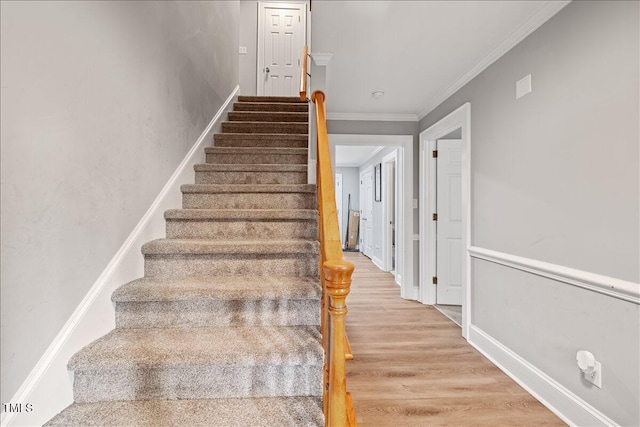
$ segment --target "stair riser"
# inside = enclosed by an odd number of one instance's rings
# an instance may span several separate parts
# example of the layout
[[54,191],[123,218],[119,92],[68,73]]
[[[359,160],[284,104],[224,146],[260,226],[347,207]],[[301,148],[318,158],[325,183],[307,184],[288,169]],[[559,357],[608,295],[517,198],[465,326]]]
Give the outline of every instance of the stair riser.
[[183,196],[183,208],[188,209],[316,209],[316,197],[314,193],[185,193]]
[[205,220],[167,220],[166,233],[168,238],[197,239],[217,239],[260,240],[283,239],[310,239],[317,240],[317,221],[304,220],[293,221],[291,220],[281,221]]
[[242,148],[246,147],[265,148],[308,148],[307,140],[275,140],[243,139],[234,139],[232,140],[216,140],[215,147],[232,148]]
[[182,327],[237,326],[288,326],[309,325],[320,326],[319,302],[315,300],[235,300],[228,301],[218,300],[205,301],[138,302],[116,303],[116,328],[149,328]]
[[195,184],[307,184],[307,172],[264,172],[222,171],[220,172],[195,172]]
[[229,133],[271,133],[294,134],[308,134],[308,123],[270,123],[266,122],[260,123],[234,122],[222,122],[222,132]]
[[320,396],[322,392],[322,366],[311,365],[279,366],[200,366],[176,367],[165,366],[149,368],[120,368],[99,370],[90,372],[74,371],[74,398],[76,402],[91,402],[121,400],[222,398],[244,397],[299,396]]
[[285,148],[307,148],[308,144],[308,139],[306,136],[300,137],[296,135],[288,135],[268,136],[256,134],[252,135],[216,134],[214,137],[214,147],[228,147],[233,148],[238,147]]
[[308,161],[308,156],[306,153],[298,154],[275,154],[254,152],[256,153],[206,153],[206,163],[213,164],[306,164]]
[[265,122],[293,122],[308,123],[308,114],[304,113],[277,112],[249,111],[244,111],[242,112],[228,112],[228,119],[231,121],[242,121]]
[[299,99],[298,97],[284,97],[262,96],[238,96],[238,102],[259,103],[291,103],[301,105],[307,105],[307,102]]
[[273,275],[302,276],[318,276],[318,255],[313,253],[306,254],[298,253],[296,254],[219,254],[197,255],[146,255],[144,265],[145,275],[159,277],[193,277],[215,275],[219,276],[246,275],[268,276]]
[[281,103],[234,103],[234,111],[262,111],[285,112],[308,112],[308,108],[307,104]]

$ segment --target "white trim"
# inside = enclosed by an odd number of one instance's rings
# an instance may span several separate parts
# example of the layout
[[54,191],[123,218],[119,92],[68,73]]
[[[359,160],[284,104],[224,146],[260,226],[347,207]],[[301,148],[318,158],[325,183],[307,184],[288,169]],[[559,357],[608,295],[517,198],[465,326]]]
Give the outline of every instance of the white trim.
[[377,257],[372,255],[371,259],[372,261],[379,269],[384,271],[383,262]]
[[398,173],[398,209],[397,234],[396,282],[401,285],[401,297],[407,299],[418,300],[418,288],[414,281],[414,272],[413,209],[413,135],[374,135],[352,134],[329,134],[331,152],[335,153],[335,145],[365,145],[402,147],[398,152],[398,159],[397,163]]
[[309,54],[312,58],[317,66],[324,66],[326,67],[331,60],[334,54],[332,53],[327,53],[313,52]]
[[389,194],[389,178],[387,172],[388,165],[392,163],[395,165],[394,180],[395,185],[394,192],[394,211],[393,215],[396,219],[398,216],[398,209],[397,202],[398,198],[397,189],[397,150],[394,150],[393,152],[383,157],[381,162],[383,166],[382,175],[382,200],[383,222],[383,242],[382,244],[383,270],[390,272],[392,271],[392,261],[393,255],[397,260],[397,251],[394,255],[390,249],[391,243],[391,233],[388,224],[390,220],[390,214],[388,205],[389,201],[388,192]]
[[472,68],[461,76],[451,85],[418,111],[417,117],[419,121],[426,116],[443,102],[478,75],[529,35],[571,2],[571,0],[555,0],[547,2],[540,7],[537,12],[522,25],[515,30],[492,51]]
[[[359,193],[360,211],[359,222],[358,245],[359,251],[368,258],[372,259],[373,255],[373,244],[371,244],[371,253],[365,253],[366,247],[366,243],[364,239],[365,234],[364,219],[365,206],[363,202],[363,191],[366,191],[366,187],[364,183],[364,176],[371,173],[372,179],[375,179],[373,165],[371,165],[366,168],[359,170]],[[372,184],[372,193],[370,196],[372,200],[372,206],[374,196],[373,192],[374,190]],[[366,218],[367,222],[371,220],[371,218]]]
[[598,425],[611,426],[619,425],[556,381],[482,330],[475,325],[470,325],[469,330],[468,342],[517,383],[565,422],[570,425],[596,426]]
[[[307,0],[290,0],[286,2],[257,2],[258,12],[257,41],[256,74],[256,94],[260,96],[264,95],[264,80],[262,71],[264,68],[264,40],[263,36],[264,32],[264,9],[268,8],[283,9],[296,9],[300,11],[300,16],[302,20],[302,31],[300,35],[302,39],[301,47],[308,43],[308,38],[307,30],[308,22],[307,18],[309,9]],[[298,82],[297,88],[301,82]]]
[[491,262],[533,274],[581,288],[640,305],[640,284],[567,267],[550,263],[491,250],[484,248],[472,246],[468,249],[471,257]]
[[471,160],[472,150],[470,126],[471,121],[470,116],[471,107],[470,103],[466,103],[424,131],[420,133],[419,150],[419,176],[420,188],[419,227],[420,233],[419,254],[423,254],[419,260],[419,276],[420,302],[427,304],[436,304],[436,286],[432,284],[430,278],[434,275],[433,260],[435,255],[433,246],[435,231],[431,217],[432,212],[429,187],[426,183],[426,178],[432,175],[431,158],[431,146],[436,140],[445,136],[458,128],[462,128],[462,154],[463,158],[462,173],[462,210],[463,214],[462,225],[462,247],[464,252],[462,270],[462,336],[467,337],[471,316],[471,276],[470,272],[471,260],[467,250],[473,239],[471,224]]
[[74,401],[67,366],[70,357],[79,350],[115,327],[114,307],[111,301],[111,293],[121,285],[140,276],[143,271],[143,259],[140,255],[140,247],[146,241],[163,236],[165,227],[164,210],[181,205],[180,186],[184,183],[193,182],[193,165],[204,161],[204,143],[211,143],[213,133],[219,130],[222,116],[231,108],[239,90],[237,85],[182,161],[151,205],[72,314],[10,401],[14,403],[32,403],[35,410],[29,413],[2,413],[1,426],[9,426],[15,421],[17,425],[41,425]]
[[418,116],[414,114],[395,114],[373,113],[344,113],[335,112],[331,113],[327,113],[327,120],[361,121],[399,121],[418,122]]

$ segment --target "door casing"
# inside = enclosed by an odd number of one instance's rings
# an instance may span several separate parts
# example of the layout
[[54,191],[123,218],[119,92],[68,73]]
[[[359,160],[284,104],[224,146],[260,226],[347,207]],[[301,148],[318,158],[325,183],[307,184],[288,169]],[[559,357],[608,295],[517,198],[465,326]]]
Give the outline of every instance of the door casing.
[[[299,9],[302,22],[302,28],[300,37],[302,38],[302,46],[309,43],[309,38],[307,21],[308,11],[308,4],[306,1],[296,2],[295,0],[286,3],[272,2],[258,2],[258,24],[257,35],[258,39],[257,43],[256,74],[256,90],[258,96],[264,95],[264,73],[263,71],[265,66],[264,61],[264,29],[266,25],[264,21],[264,10],[268,8],[285,9]],[[300,49],[299,56],[302,54],[302,49]]]
[[332,164],[335,164],[335,145],[353,145],[390,146],[398,147],[397,154],[397,203],[398,215],[396,219],[396,282],[400,285],[401,297],[405,299],[418,300],[417,271],[414,271],[414,246],[417,250],[418,235],[414,233],[414,199],[417,207],[417,200],[413,198],[413,183],[414,179],[413,170],[413,163],[414,139],[413,135],[382,135],[348,134],[330,134],[329,136]]
[[435,258],[435,254],[429,242],[435,241],[435,229],[432,218],[433,211],[432,207],[434,202],[430,200],[429,183],[434,172],[430,164],[432,143],[461,127],[463,160],[462,169],[462,216],[462,248],[463,252],[462,275],[462,336],[467,338],[471,319],[471,259],[468,248],[473,244],[473,230],[471,226],[471,220],[472,210],[470,201],[471,197],[471,160],[472,152],[470,124],[471,107],[470,103],[466,103],[421,133],[419,139],[419,169],[420,191],[419,214],[420,234],[419,283],[419,301],[425,304],[436,304],[436,285],[431,284],[434,270],[432,263]]

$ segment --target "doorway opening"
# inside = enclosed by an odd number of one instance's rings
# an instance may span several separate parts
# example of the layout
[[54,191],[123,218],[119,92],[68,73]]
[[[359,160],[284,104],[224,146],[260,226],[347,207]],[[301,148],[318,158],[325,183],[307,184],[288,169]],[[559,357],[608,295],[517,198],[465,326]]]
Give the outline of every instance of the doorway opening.
[[360,223],[358,242],[358,250],[370,258],[377,267],[394,275],[396,283],[400,286],[401,296],[407,299],[418,299],[418,288],[414,287],[413,256],[414,247],[413,224],[413,176],[412,167],[413,135],[355,135],[333,134],[329,136],[335,173],[342,173],[343,199],[343,224],[348,211],[347,198],[351,197],[351,209],[358,210]]
[[471,299],[470,260],[467,248],[471,241],[470,212],[470,104],[466,103],[456,110],[420,134],[420,175],[421,191],[419,217],[420,221],[420,301],[426,304],[433,305],[462,327],[462,337],[467,337],[471,316]]

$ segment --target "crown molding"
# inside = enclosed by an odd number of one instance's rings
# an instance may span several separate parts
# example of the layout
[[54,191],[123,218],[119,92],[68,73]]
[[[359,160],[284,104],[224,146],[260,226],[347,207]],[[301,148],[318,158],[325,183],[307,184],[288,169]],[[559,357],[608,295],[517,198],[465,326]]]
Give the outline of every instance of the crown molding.
[[363,121],[397,121],[418,122],[418,117],[414,114],[396,114],[374,113],[327,113],[327,120]]
[[571,2],[571,0],[560,0],[558,1],[549,1],[539,8],[537,12],[522,25],[508,36],[490,53],[449,87],[434,98],[420,110],[416,116],[419,121],[432,111],[443,102],[505,54]]
[[312,52],[314,53],[310,53],[310,55],[313,59],[316,65],[319,66],[327,66],[334,54],[332,53],[326,53]]

